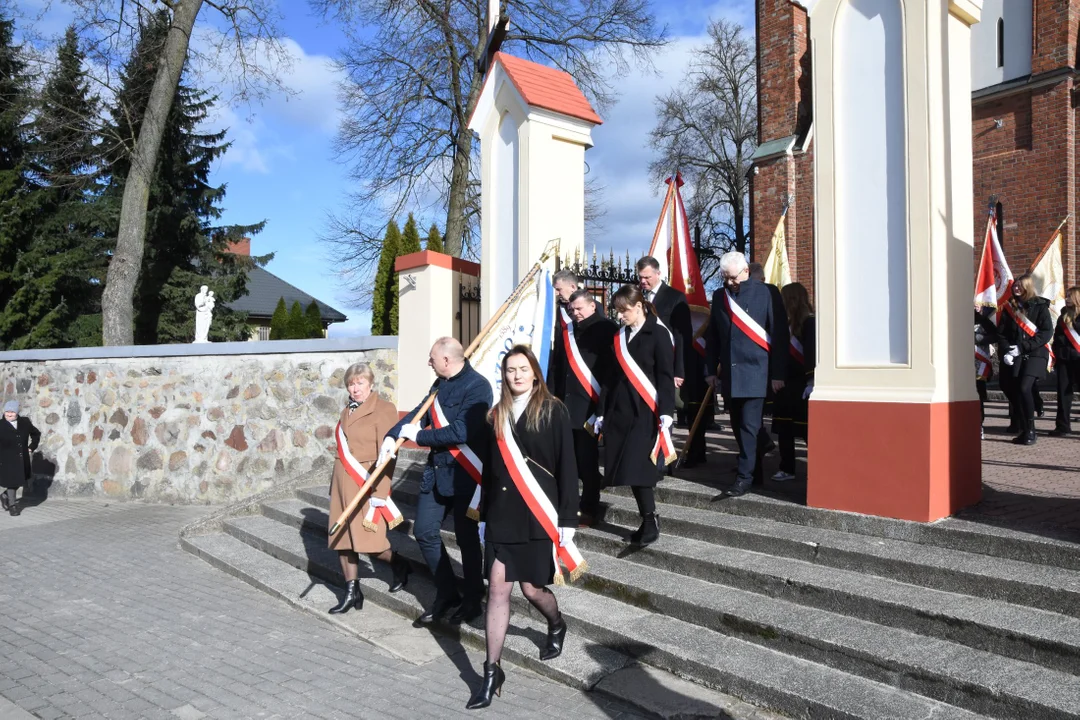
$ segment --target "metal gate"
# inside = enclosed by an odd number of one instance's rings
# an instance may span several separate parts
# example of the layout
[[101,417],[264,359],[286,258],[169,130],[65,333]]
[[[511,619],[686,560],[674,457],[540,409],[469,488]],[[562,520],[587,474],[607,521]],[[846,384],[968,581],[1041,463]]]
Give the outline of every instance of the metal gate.
[[628,284],[639,285],[635,264],[627,251],[625,257],[616,257],[612,250],[607,257],[598,254],[593,250],[591,262],[580,257],[576,252],[572,262],[569,257],[564,259],[558,258],[556,264],[558,269],[568,269],[578,276],[581,287],[589,292],[607,311],[613,319],[615,314],[609,307],[610,297],[621,287]]
[[467,348],[480,331],[481,295],[479,278],[462,275],[459,285],[457,320],[458,319],[457,338]]

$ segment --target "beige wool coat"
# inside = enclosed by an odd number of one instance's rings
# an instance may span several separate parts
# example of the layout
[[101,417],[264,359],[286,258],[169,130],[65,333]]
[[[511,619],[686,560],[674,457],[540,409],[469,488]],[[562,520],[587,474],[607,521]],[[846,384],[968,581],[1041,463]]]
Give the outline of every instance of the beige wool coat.
[[[395,405],[373,393],[367,400],[351,413],[347,407],[342,412],[340,420],[346,436],[351,454],[369,473],[374,467],[384,435],[398,422],[398,413]],[[350,550],[360,553],[379,553],[390,548],[385,520],[379,519],[375,531],[367,528],[362,524],[370,504],[365,500],[346,525],[329,543],[329,547],[336,550]],[[333,525],[359,492],[359,487],[338,458],[335,462],[330,489],[330,506],[329,526]],[[368,497],[386,498],[390,493],[394,462],[393,460],[376,483]]]

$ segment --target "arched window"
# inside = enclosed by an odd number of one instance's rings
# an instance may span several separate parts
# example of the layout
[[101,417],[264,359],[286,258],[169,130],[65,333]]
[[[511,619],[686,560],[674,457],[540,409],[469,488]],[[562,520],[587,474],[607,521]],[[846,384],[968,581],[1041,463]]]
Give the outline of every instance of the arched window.
[[1004,230],[1005,224],[1003,206],[1001,202],[997,202],[995,207],[996,223],[996,229],[1000,245],[1004,249],[1005,242],[1004,241]]
[[1004,28],[1004,18],[999,18],[996,29],[997,31],[996,43],[997,53],[997,68],[1004,68],[1005,35]]

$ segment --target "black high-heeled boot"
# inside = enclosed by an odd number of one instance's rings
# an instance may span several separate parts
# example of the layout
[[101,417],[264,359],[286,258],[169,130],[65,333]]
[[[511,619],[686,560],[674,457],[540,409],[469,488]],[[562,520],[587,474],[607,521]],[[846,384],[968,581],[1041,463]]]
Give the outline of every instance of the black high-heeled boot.
[[650,513],[645,516],[642,526],[642,534],[638,542],[644,546],[655,542],[659,537],[659,522],[657,513]]
[[499,662],[491,663],[485,662],[483,683],[479,690],[474,694],[466,706],[466,709],[480,709],[490,706],[493,696],[501,696],[501,689],[506,677]]
[[563,617],[560,613],[555,623],[549,625],[546,646],[540,655],[540,660],[545,661],[554,659],[561,655],[567,630],[567,625]]
[[399,554],[394,553],[391,560],[391,567],[393,574],[392,580],[389,589],[389,593],[396,593],[402,590],[406,586],[412,570],[411,564]]
[[363,609],[364,597],[360,588],[360,584],[358,580],[353,580],[346,583],[346,595],[339,605],[332,608],[328,611],[331,614],[342,614],[355,607],[358,611]]

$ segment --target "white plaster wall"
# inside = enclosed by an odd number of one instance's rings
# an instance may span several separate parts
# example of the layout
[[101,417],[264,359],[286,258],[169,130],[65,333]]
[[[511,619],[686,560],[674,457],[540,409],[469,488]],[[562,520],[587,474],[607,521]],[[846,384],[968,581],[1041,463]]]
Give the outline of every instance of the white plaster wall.
[[486,273],[486,282],[490,281],[493,301],[492,311],[513,291],[519,280],[519,218],[518,211],[520,203],[519,152],[518,125],[508,111],[502,115],[493,145],[491,188],[492,203],[489,210],[493,215],[492,235],[483,242],[491,242],[491,259],[493,263],[493,272]]
[[908,263],[903,54],[903,23],[899,0],[849,0],[841,5],[837,16],[834,112],[838,142],[835,151],[836,170],[837,350],[840,366],[879,366],[909,363]]
[[[436,339],[446,336],[454,336],[456,328],[455,307],[458,303],[459,288],[453,270],[433,265],[398,273],[399,293],[399,332],[398,341],[400,378],[405,381],[398,384],[399,409],[408,410],[420,403],[426,396],[430,384],[435,378],[427,364],[430,350]],[[408,282],[410,275],[415,281],[415,287]]]
[[530,202],[528,245],[519,262],[519,269],[525,271],[537,261],[549,241],[556,238],[560,238],[559,255],[573,257],[575,251],[584,254],[584,162],[585,146],[576,132],[572,135],[535,118],[530,125],[530,157],[529,172]]
[[[1032,37],[1032,0],[983,0],[981,21],[971,27],[971,69],[972,89],[977,90],[1028,75],[1031,71]],[[999,19],[1004,19],[1005,40],[1004,67],[997,67],[997,27]]]

